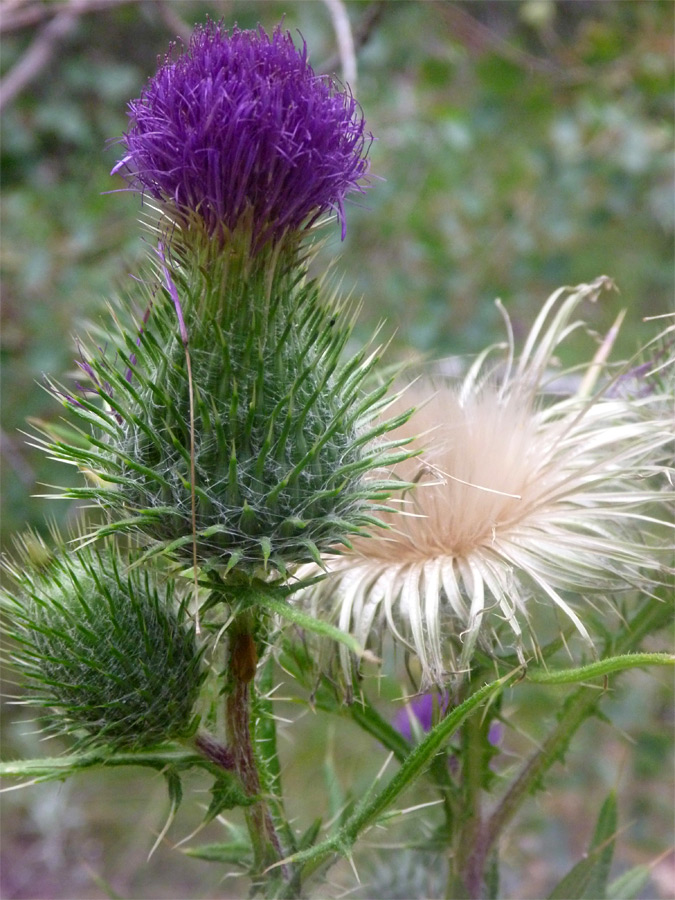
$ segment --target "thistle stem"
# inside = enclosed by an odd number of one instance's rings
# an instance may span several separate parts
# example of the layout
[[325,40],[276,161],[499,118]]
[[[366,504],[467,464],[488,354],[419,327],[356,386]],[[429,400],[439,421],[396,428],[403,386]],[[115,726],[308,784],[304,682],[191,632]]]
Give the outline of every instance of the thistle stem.
[[271,657],[266,663],[259,677],[257,693],[253,707],[256,722],[255,729],[258,752],[257,756],[261,786],[266,795],[270,796],[270,811],[277,831],[287,851],[295,852],[297,848],[295,836],[285,813],[281,780],[281,769],[277,747],[276,724],[270,697],[274,682],[274,661]]
[[473,849],[465,863],[465,879],[472,898],[480,897],[484,878],[484,872],[489,853],[505,827],[511,820],[524,800],[555,762],[561,759],[573,735],[584,721],[593,713],[602,695],[597,689],[590,687],[581,687],[569,698],[556,726],[547,738],[541,748],[530,758],[514,781],[496,809],[477,834]]
[[484,730],[479,716],[473,716],[465,722],[462,731],[462,788],[464,813],[462,818],[455,859],[450,861],[448,896],[455,897],[458,890],[464,890],[471,899],[481,897],[482,872],[475,872],[471,869],[470,862],[483,838],[482,811],[482,779],[484,760]]
[[235,769],[235,760],[232,751],[224,745],[215,740],[212,736],[204,732],[200,732],[194,739],[194,745],[197,750],[212,763],[226,770],[230,771]]
[[[233,623],[229,657],[229,676],[231,688],[226,700],[226,713],[228,733],[235,769],[248,796],[260,798],[261,786],[254,746],[253,727],[251,717],[252,684],[256,669],[257,655],[249,616],[245,614]],[[246,810],[246,821],[254,852],[256,867],[260,872],[283,858],[282,848],[267,804],[262,798]],[[289,875],[282,866],[283,875],[288,879]]]

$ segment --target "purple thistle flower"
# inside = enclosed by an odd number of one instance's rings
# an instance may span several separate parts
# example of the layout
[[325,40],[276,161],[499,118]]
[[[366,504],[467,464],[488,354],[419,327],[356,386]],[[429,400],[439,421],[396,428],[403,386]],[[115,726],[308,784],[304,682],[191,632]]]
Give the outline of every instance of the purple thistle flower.
[[256,30],[231,30],[211,21],[196,28],[185,52],[174,62],[168,56],[138,98],[129,104],[131,126],[122,139],[127,151],[112,172],[122,171],[130,185],[159,201],[185,225],[198,213],[211,237],[221,237],[241,224],[252,229],[254,250],[313,223],[324,212],[335,210],[345,236],[344,198],[350,191],[363,191],[369,163],[366,157],[373,136],[366,131],[361,109],[352,95],[329,78],[316,75],[308,62],[306,45],[297,50],[290,35],[278,26],[270,37],[260,25]]
[[446,713],[449,705],[449,695],[445,692],[439,696],[429,693],[418,696],[413,699],[396,713],[393,722],[394,728],[405,738],[409,741],[413,739],[412,716],[418,721],[420,729],[423,733],[429,733],[434,723],[434,711],[439,710],[442,717]]
[[[393,726],[403,737],[410,741],[413,737],[412,716],[417,720],[422,733],[428,733],[434,725],[434,710],[438,709],[442,718],[447,713],[451,699],[446,691],[439,695],[428,693],[417,696],[397,712],[393,720]],[[501,743],[503,728],[499,721],[494,721],[489,725],[488,740],[492,746],[497,746]]]

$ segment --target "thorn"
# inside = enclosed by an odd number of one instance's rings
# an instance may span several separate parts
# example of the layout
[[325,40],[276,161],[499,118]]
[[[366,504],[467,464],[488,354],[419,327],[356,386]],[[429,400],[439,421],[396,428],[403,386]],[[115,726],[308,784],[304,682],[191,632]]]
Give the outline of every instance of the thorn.
[[347,857],[355,877],[358,883],[361,884],[361,881],[352,856],[350,853]]

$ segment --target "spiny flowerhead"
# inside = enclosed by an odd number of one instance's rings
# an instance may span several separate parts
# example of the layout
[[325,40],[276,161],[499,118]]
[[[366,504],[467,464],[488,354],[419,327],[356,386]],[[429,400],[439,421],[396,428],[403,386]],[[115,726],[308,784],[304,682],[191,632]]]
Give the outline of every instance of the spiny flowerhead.
[[672,521],[673,388],[666,383],[662,361],[659,379],[643,374],[640,392],[620,391],[621,379],[596,357],[572,382],[581,385],[574,393],[557,391],[551,369],[555,347],[576,328],[570,318],[582,299],[594,299],[605,281],[557,292],[544,306],[517,361],[510,341],[504,365],[490,368],[484,353],[459,385],[417,385],[420,408],[400,432],[422,434],[423,454],[396,467],[396,473],[407,482],[418,482],[399,513],[381,515],[390,529],[353,542],[353,550],[330,562],[331,575],[308,596],[316,616],[332,610],[342,628],[353,631],[361,643],[388,630],[419,657],[423,684],[446,682],[451,672],[469,667],[477,642],[487,653],[496,653],[502,641],[514,646],[522,659],[526,636],[535,653],[539,644],[530,617],[533,602],[556,612],[590,642],[594,605],[606,599],[615,608],[620,597],[651,591],[668,577],[665,562]]
[[33,535],[24,545],[18,559],[5,567],[13,583],[1,600],[12,640],[12,661],[25,688],[24,704],[46,709],[43,722],[50,731],[75,735],[78,746],[98,746],[118,750],[138,749],[190,736],[198,726],[193,710],[205,675],[193,625],[187,619],[184,605],[179,603],[172,582],[146,566],[142,571],[109,545],[97,551],[88,547],[75,553],[62,546],[55,554]]
[[176,274],[189,334],[192,383],[187,374],[185,348],[177,332],[174,304],[164,293],[153,296],[151,312],[138,336],[126,332],[110,339],[119,343],[119,359],[112,363],[93,356],[79,367],[90,377],[90,386],[75,397],[60,389],[63,404],[93,432],[89,447],[52,439],[41,443],[50,453],[82,469],[88,484],[68,490],[66,496],[97,501],[110,513],[112,521],[102,526],[104,535],[125,529],[140,533],[144,542],[192,563],[195,550],[199,564],[251,574],[261,569],[281,573],[314,559],[373,524],[377,504],[400,486],[380,471],[405,455],[404,442],[380,440],[402,419],[386,423],[381,415],[391,401],[385,384],[371,378],[378,356],[361,351],[345,363],[341,358],[352,327],[345,304],[320,302],[318,285],[292,270],[271,277],[259,269],[248,279],[225,277],[220,260],[215,260],[207,273]]
[[196,28],[186,50],[174,61],[168,56],[138,98],[129,104],[131,125],[122,140],[127,151],[112,172],[122,171],[130,184],[160,203],[165,214],[184,232],[200,222],[211,238],[223,239],[241,227],[249,231],[254,250],[305,228],[330,209],[338,215],[345,238],[344,199],[350,191],[362,191],[369,164],[366,156],[372,137],[366,130],[361,110],[352,95],[329,78],[316,75],[309,64],[305,43],[300,51],[279,25],[270,36],[260,26],[255,30],[225,29],[221,23],[210,22]]

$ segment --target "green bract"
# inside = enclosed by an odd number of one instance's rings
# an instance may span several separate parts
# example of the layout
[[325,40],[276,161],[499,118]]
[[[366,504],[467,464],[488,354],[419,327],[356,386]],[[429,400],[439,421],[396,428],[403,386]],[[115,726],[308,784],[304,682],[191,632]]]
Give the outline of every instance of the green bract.
[[105,746],[115,749],[139,749],[192,735],[198,723],[192,712],[204,677],[193,625],[187,620],[184,605],[179,603],[172,583],[150,569],[131,568],[119,552],[108,548],[98,551],[87,548],[75,554],[62,552],[39,570],[9,565],[17,589],[4,595],[4,606],[10,623],[8,632],[15,641],[12,659],[29,693],[28,705],[48,708],[45,719],[52,731],[74,733],[80,746]]

